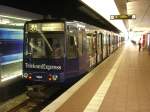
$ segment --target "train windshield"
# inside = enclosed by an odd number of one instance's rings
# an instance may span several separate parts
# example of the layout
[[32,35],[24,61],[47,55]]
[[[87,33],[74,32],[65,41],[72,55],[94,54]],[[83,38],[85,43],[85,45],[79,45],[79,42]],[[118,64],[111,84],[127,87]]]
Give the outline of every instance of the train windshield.
[[31,58],[49,58],[58,59],[63,58],[64,54],[64,33],[60,33],[46,32],[39,31],[37,32],[30,32],[26,33],[26,40],[27,38],[26,43],[27,43],[26,46],[26,50],[25,54]]

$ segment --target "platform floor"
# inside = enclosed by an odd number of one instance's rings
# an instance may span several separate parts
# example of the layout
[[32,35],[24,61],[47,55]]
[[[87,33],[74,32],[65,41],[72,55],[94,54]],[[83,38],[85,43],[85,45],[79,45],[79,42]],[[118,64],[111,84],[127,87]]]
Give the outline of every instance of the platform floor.
[[[129,42],[129,43],[125,44],[124,47],[123,47],[118,50],[108,58],[101,64],[97,66],[94,70],[92,70],[90,74],[94,75],[84,84],[73,94],[72,94],[70,98],[66,101],[62,105],[58,106],[59,108],[53,110],[52,108],[55,108],[54,103],[46,107],[42,112],[49,112],[47,111],[53,112],[54,110],[57,112],[150,112],[150,55],[147,51],[147,50],[139,52],[138,50],[138,46],[136,46]],[[57,104],[61,103],[61,101],[57,101]],[[94,96],[99,95],[98,98]]]

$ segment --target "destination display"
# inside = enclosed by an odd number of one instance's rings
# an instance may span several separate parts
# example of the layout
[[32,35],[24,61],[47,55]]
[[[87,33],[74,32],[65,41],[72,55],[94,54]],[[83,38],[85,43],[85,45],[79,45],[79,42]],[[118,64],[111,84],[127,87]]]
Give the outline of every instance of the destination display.
[[28,31],[31,32],[45,31],[64,31],[64,23],[34,23],[36,24],[33,23],[31,24],[29,24],[28,27]]

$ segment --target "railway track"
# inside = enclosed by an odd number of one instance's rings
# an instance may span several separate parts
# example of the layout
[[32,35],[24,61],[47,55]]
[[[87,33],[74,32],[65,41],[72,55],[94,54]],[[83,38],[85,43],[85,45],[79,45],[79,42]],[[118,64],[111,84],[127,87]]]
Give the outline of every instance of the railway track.
[[[45,99],[33,98],[29,98],[25,100],[19,104],[15,106],[8,111],[6,112],[40,112],[40,110],[41,110],[47,105],[60,95],[65,91],[65,89],[61,90],[63,89],[59,87],[60,88],[56,88],[56,86],[52,86],[48,92],[50,96],[48,97],[50,98]],[[54,89],[55,87],[55,91]]]
[[40,110],[41,110],[50,103],[58,97],[66,90],[72,85],[74,84],[72,83],[73,84],[69,83],[71,84],[67,84],[64,86],[62,86],[58,84],[59,85],[54,85],[50,87],[46,87],[50,89],[45,91],[49,94],[49,97],[46,99],[32,98],[27,95],[27,91],[22,94],[15,97],[15,98],[8,100],[10,101],[4,102],[4,104],[0,106],[0,112],[40,112]]
[[20,104],[9,110],[8,112],[32,112],[32,109],[36,107],[38,104],[38,103],[31,100],[32,99],[28,99],[26,100]]

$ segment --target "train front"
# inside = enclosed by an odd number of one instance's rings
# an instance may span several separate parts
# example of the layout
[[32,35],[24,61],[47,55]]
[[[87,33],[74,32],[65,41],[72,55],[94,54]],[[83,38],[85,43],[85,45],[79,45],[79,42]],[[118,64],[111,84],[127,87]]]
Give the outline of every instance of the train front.
[[64,37],[64,22],[27,22],[25,26],[24,33],[24,45],[23,64],[23,78],[24,78],[31,81],[46,82],[44,83],[51,82],[58,82],[63,81],[64,61],[64,42],[65,44]]

